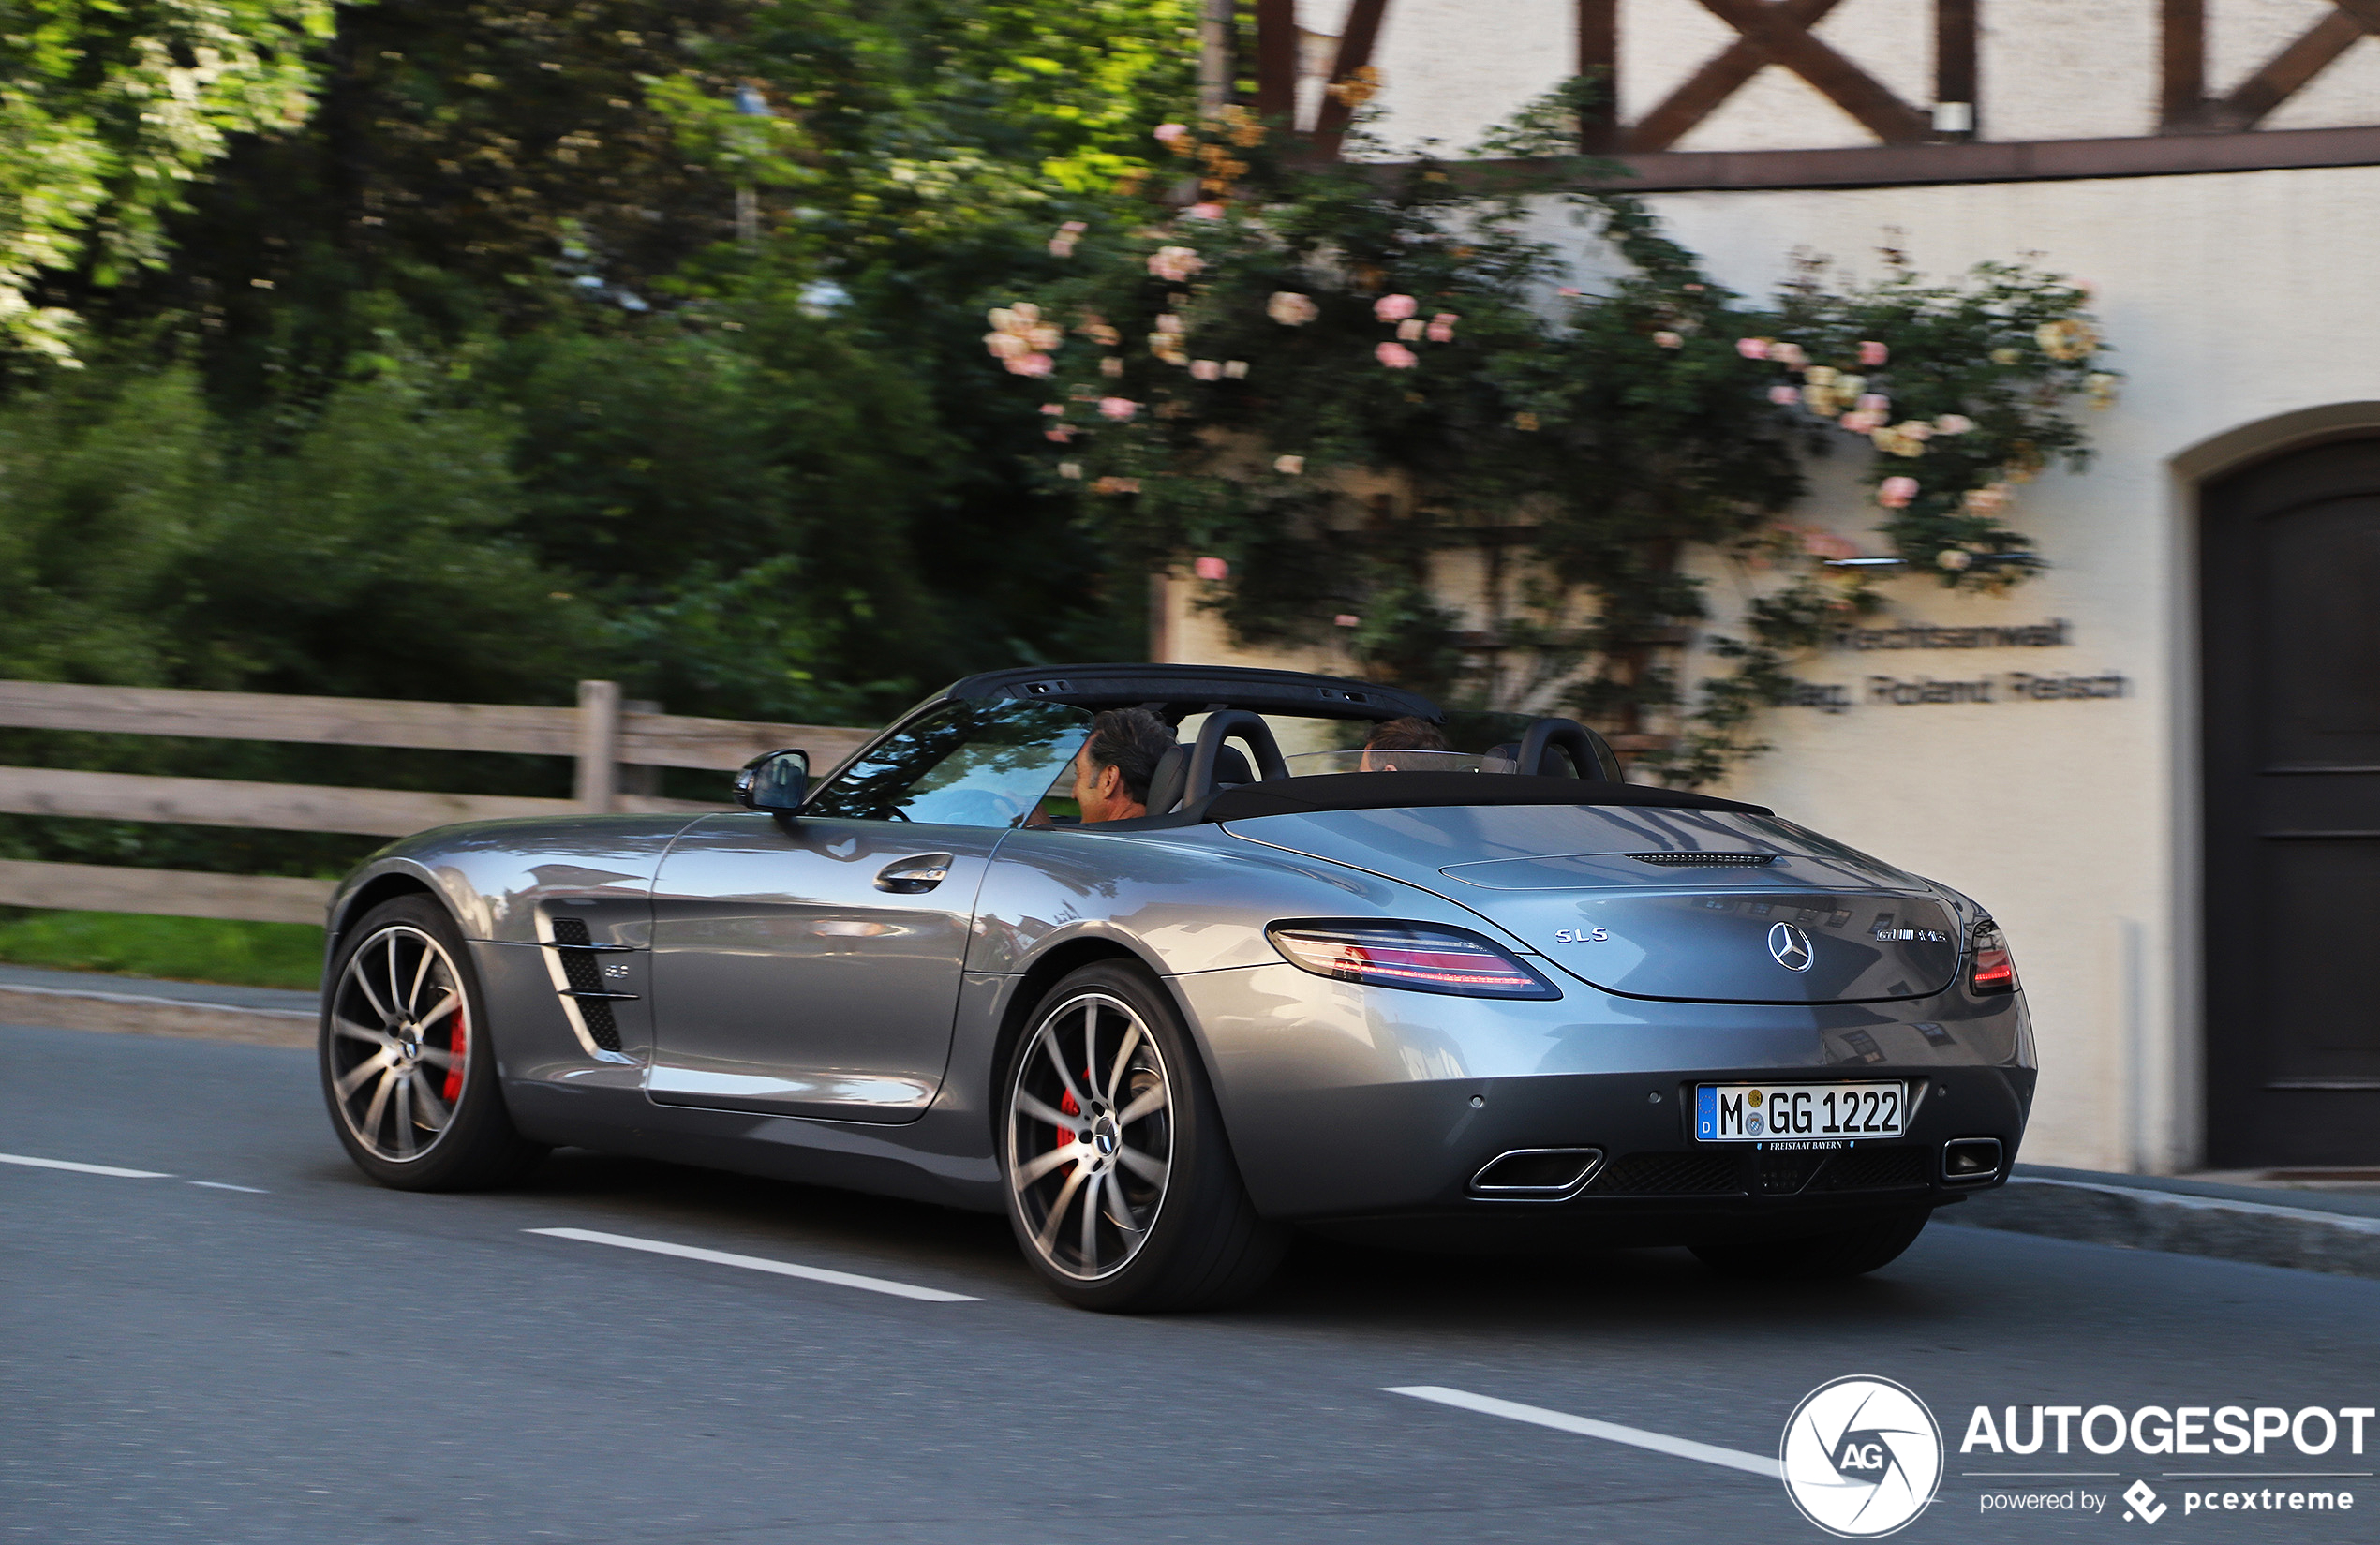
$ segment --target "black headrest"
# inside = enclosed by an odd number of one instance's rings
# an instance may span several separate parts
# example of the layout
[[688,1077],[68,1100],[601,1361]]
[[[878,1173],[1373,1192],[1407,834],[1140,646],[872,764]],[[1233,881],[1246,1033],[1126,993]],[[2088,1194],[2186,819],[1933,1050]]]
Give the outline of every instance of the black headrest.
[[[1152,778],[1147,810],[1153,815],[1169,813],[1183,799],[1192,749],[1179,744],[1165,753]],[[1236,747],[1223,746],[1216,750],[1215,781],[1217,788],[1253,783],[1257,780],[1248,760]]]

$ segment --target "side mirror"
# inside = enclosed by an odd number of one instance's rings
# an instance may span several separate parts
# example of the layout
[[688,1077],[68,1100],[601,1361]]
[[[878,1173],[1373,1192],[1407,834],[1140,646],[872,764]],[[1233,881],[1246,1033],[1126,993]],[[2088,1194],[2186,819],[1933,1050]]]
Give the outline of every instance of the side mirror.
[[790,813],[798,810],[806,795],[809,774],[808,753],[800,750],[781,750],[755,757],[736,772],[733,785],[736,801],[747,809],[774,813]]

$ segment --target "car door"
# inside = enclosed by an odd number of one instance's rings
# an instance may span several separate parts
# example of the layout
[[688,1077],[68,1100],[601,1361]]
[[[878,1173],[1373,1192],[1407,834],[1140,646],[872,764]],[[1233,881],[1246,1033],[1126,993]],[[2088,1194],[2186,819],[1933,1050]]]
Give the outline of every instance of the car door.
[[912,719],[811,795],[797,816],[740,813],[707,817],[682,833],[663,859],[655,884],[652,968],[656,1045],[647,1092],[658,1103],[884,1122],[912,1121],[933,1101],[945,1072],[976,894],[998,842],[1032,810],[1080,745],[1090,716],[1059,704],[942,704]]

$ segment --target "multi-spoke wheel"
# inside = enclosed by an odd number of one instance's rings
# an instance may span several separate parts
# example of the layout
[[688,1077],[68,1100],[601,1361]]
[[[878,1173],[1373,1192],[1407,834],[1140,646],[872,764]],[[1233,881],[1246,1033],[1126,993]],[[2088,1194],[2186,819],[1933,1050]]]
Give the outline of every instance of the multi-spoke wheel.
[[1115,1310],[1189,1308],[1241,1298],[1260,1285],[1279,1257],[1285,1231],[1259,1219],[1241,1181],[1197,1054],[1167,993],[1142,972],[1123,962],[1101,962],[1067,976],[1042,1001],[1011,1055],[1004,1088],[1003,1150],[1011,1220],[1029,1257],[1062,1295],[1087,1307]]
[[377,909],[350,931],[326,987],[320,1046],[323,1087],[340,1139],[362,1168],[384,1183],[412,1189],[459,1189],[496,1183],[515,1174],[539,1152],[515,1136],[502,1104],[466,950],[446,914],[425,898],[409,896]]
[[1137,1011],[1113,994],[1093,990],[1064,1001],[1045,1015],[1027,1047],[1010,1104],[1007,1165],[1019,1213],[1032,1231],[1033,1247],[1050,1267],[1078,1280],[1095,1280],[1122,1270],[1146,1242],[1164,1205],[1172,1146],[1173,1097],[1162,1055]]

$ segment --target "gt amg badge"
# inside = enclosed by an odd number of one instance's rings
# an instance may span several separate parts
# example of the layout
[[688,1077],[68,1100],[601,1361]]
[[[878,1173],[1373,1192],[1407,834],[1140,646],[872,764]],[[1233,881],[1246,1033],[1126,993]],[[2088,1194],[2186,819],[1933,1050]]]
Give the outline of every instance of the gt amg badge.
[[1795,925],[1781,922],[1773,926],[1767,936],[1767,947],[1773,958],[1789,971],[1801,972],[1808,970],[1814,962],[1813,947],[1807,934]]

